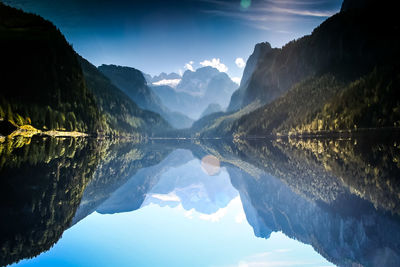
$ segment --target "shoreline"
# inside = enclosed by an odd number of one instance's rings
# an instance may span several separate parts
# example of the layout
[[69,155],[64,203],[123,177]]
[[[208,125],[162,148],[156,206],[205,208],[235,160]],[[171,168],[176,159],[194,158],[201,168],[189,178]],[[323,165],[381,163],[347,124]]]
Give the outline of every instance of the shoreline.
[[[216,137],[212,138],[184,137],[145,137],[145,139],[152,140],[181,140],[179,141],[188,140],[209,140],[230,139],[234,142],[240,142],[240,140],[295,140],[318,139],[350,139],[362,135],[375,134],[395,136],[400,136],[400,127],[385,127],[383,128],[362,128],[355,130],[324,131],[308,132],[300,132],[296,133],[294,132],[282,134],[282,133],[263,135],[235,136],[231,137]],[[101,139],[107,139],[107,137],[102,135],[94,136],[87,133],[75,131],[64,131],[54,130],[42,131],[30,125],[24,125],[20,126],[14,125],[16,130],[7,135],[0,135],[0,143],[4,142],[9,138],[20,137],[31,138],[34,136],[38,136],[58,138],[67,137],[77,138],[88,137],[93,137]],[[121,136],[117,137],[115,136],[111,139],[130,139],[126,136]]]

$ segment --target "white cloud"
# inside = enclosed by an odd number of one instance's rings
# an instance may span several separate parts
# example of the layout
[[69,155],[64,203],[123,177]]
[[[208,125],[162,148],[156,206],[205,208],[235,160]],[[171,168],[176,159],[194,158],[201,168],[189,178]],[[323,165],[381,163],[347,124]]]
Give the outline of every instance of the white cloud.
[[244,58],[239,58],[241,57],[237,58],[236,57],[235,64],[240,68],[244,68],[246,64],[244,60],[242,59]]
[[[214,15],[236,19],[248,26],[263,30],[283,33],[292,32],[296,24],[306,21],[310,18],[324,18],[329,17],[338,12],[340,8],[339,4],[334,8],[328,7],[324,7],[324,2],[328,2],[330,0],[304,0],[300,1],[296,0],[274,0],[252,1],[251,8],[246,9],[246,13],[236,7],[238,4],[234,1],[212,0],[201,0],[214,3],[215,7],[211,9],[206,9],[202,12],[213,14]],[[287,24],[286,28],[280,28],[283,24]]]
[[185,64],[184,68],[193,72],[194,72],[194,68],[193,67],[194,61],[190,61],[190,62]]
[[213,222],[217,222],[221,220],[227,213],[227,208],[225,207],[226,208],[221,208],[216,212],[212,214],[201,214],[199,215],[199,219]]
[[231,80],[237,84],[240,85],[241,79],[242,78],[236,77],[232,77]]
[[235,222],[240,224],[246,222],[246,217],[244,211],[243,211],[239,213],[235,216]]
[[158,86],[162,85],[166,85],[174,88],[178,85],[181,80],[182,79],[165,79],[161,80],[157,82],[151,83],[154,85]]
[[211,60],[205,60],[199,63],[204,67],[206,66],[210,66],[213,67],[217,69],[221,72],[226,72],[228,71],[228,67],[225,64],[221,63],[219,58],[214,58],[210,61]]
[[193,219],[194,209],[190,209],[192,210],[187,211],[184,213],[184,217],[188,218],[189,219]]

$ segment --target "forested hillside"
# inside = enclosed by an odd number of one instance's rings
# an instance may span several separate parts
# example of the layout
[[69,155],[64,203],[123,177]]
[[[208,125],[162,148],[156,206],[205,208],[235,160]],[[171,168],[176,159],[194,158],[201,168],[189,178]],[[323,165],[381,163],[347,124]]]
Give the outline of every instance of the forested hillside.
[[400,84],[400,72],[385,70],[375,70],[369,74],[347,85],[340,83],[332,76],[324,76],[318,79],[311,79],[297,85],[286,94],[272,103],[240,118],[233,126],[237,138],[241,136],[279,134],[279,135],[313,133],[322,131],[326,132],[346,130],[355,130],[361,128],[399,127],[400,123],[400,101],[397,90]]
[[0,122],[9,121],[18,126],[29,124],[38,129],[43,130],[76,131],[97,135],[118,135],[141,136],[154,134],[160,129],[166,129],[170,127],[159,115],[149,111],[142,110],[119,89],[112,85],[109,80],[88,62],[76,54],[60,32],[53,24],[36,15],[25,13],[19,10],[0,4],[0,52],[1,58],[0,71],[2,75],[2,88],[0,98]]
[[98,130],[100,133],[108,135],[110,134],[115,135],[125,134],[134,135],[140,135],[144,133],[151,135],[162,129],[167,129],[170,127],[160,115],[150,111],[140,109],[129,97],[118,88],[113,85],[108,78],[103,75],[97,68],[86,60],[80,57],[79,60],[81,64],[87,87],[94,95],[101,113],[101,126]]
[[[263,136],[273,134],[295,134],[307,132],[349,130],[364,128],[399,127],[400,112],[398,89],[399,85],[400,39],[400,24],[390,7],[393,3],[389,1],[388,5],[380,6],[361,5],[357,8],[344,9],[327,20],[314,30],[312,34],[291,42],[281,49],[271,49],[259,60],[246,88],[241,88],[242,101],[241,110],[233,114],[223,114],[207,123],[209,129],[194,129],[194,135],[209,136]],[[253,111],[243,112],[251,106],[259,109]],[[240,117],[235,120],[226,121],[225,117]],[[379,15],[381,20],[370,20]],[[267,104],[260,107],[253,103]]]
[[39,129],[75,130],[85,132],[95,132],[99,125],[100,114],[96,107],[95,99],[85,86],[83,76],[73,48],[67,43],[64,37],[54,25],[38,16],[20,11],[4,5],[0,2],[0,56],[1,60],[0,69],[1,76],[0,117],[14,122],[19,125],[30,124]]

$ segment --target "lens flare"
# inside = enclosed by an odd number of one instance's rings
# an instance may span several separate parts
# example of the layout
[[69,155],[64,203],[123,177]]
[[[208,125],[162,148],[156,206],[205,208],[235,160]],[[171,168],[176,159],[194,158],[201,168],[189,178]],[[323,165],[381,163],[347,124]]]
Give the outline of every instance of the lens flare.
[[220,171],[220,162],[216,157],[211,155],[206,155],[208,156],[203,157],[201,161],[201,166],[203,171],[210,176],[212,176],[218,174]]
[[241,3],[240,4],[242,8],[247,9],[251,6],[251,0],[241,0]]

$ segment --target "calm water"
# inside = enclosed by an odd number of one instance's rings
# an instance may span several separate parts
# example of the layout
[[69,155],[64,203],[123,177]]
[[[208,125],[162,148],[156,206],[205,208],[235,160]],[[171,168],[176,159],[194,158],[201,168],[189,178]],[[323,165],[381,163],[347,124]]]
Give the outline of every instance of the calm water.
[[0,225],[0,265],[33,266],[274,266],[400,266],[400,143],[397,137],[369,135],[342,140],[251,140],[234,143],[222,141],[149,141],[145,143],[80,139],[17,139],[0,144],[0,207],[2,215]]

